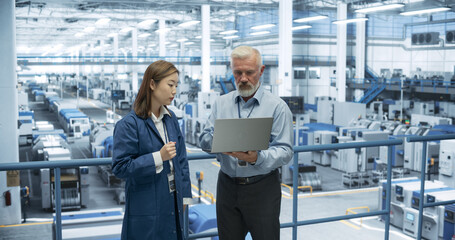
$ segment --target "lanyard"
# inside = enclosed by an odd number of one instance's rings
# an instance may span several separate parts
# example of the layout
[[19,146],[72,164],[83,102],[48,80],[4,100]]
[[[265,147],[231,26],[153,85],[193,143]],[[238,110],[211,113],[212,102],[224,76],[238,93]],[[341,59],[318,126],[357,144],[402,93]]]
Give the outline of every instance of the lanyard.
[[[237,103],[239,104],[237,104],[238,106],[238,114],[239,118],[242,118],[240,112],[240,99]],[[252,108],[247,116],[247,118],[249,118],[255,106],[254,102],[253,104],[253,107]]]
[[[166,126],[164,121],[162,121],[163,128],[165,137],[165,144],[167,144],[170,140],[168,135]],[[169,161],[171,173],[175,172],[174,171],[172,161],[172,159],[169,160]]]

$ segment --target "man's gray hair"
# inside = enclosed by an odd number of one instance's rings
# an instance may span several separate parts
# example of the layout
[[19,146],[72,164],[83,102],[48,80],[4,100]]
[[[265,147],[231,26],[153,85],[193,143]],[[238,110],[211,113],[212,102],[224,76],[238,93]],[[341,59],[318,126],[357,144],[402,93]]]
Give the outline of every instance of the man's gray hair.
[[245,59],[250,57],[254,55],[256,55],[256,62],[258,67],[262,66],[262,58],[260,52],[256,49],[249,46],[238,46],[240,47],[236,47],[231,53],[231,68],[232,66],[232,60],[235,59]]

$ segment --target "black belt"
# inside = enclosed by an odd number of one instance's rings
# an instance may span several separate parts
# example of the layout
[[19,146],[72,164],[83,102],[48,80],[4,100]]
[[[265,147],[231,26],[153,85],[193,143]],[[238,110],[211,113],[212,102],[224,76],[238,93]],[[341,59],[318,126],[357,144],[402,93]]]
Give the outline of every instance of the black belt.
[[252,184],[258,182],[263,179],[279,171],[276,169],[266,174],[253,176],[247,177],[231,177],[228,175],[222,172],[222,173],[233,181],[237,184],[241,185],[245,185]]

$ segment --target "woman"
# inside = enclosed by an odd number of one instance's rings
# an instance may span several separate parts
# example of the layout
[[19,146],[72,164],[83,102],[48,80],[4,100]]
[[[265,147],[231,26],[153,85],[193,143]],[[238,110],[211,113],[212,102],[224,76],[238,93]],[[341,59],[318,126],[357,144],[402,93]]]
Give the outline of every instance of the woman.
[[191,189],[185,143],[175,114],[165,106],[171,103],[176,93],[179,72],[172,63],[160,60],[149,65],[144,74],[143,80],[134,104],[134,110],[120,120],[116,125],[114,132],[113,162],[112,166],[113,172],[117,177],[126,179],[126,201],[122,232],[122,239],[182,239],[184,205],[188,204],[191,199]]

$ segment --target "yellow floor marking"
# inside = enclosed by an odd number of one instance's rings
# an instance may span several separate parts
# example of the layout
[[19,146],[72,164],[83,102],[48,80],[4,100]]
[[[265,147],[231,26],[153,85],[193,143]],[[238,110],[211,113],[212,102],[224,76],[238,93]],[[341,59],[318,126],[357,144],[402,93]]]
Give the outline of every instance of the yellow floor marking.
[[0,225],[0,227],[15,227],[22,226],[37,225],[47,224],[51,224],[54,222],[50,221],[48,222],[31,223],[18,224],[12,225]]
[[213,163],[212,161],[212,164],[218,167],[220,167],[220,164],[219,163],[214,161]]
[[356,229],[359,230],[362,228],[349,222],[345,220],[340,220],[340,222],[346,225]]
[[[307,198],[316,197],[331,196],[347,194],[352,194],[365,192],[369,192],[378,191],[378,189],[366,189],[364,190],[357,190],[353,191],[339,192],[332,193],[320,194],[307,195],[303,196],[298,196],[298,198]],[[292,196],[281,195],[283,196],[281,197],[288,199],[292,199]]]

